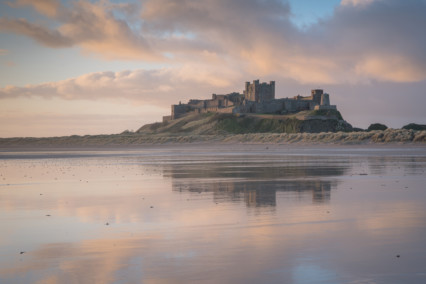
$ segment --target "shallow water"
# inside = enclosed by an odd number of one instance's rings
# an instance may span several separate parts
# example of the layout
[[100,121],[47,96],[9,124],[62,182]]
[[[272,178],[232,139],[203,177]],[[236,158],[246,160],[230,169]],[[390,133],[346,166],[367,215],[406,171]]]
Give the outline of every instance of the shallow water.
[[337,283],[426,283],[426,148],[313,147],[224,145],[212,146],[150,147],[131,150],[0,152],[0,283]]

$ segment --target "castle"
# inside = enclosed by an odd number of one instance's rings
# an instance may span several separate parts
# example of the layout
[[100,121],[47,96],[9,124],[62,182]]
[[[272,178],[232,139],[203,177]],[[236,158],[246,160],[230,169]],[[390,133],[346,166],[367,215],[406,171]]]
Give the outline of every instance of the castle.
[[292,98],[287,98],[275,99],[275,80],[268,83],[260,83],[259,80],[254,80],[253,83],[245,82],[245,89],[242,94],[235,92],[223,95],[213,94],[212,99],[206,100],[192,99],[186,104],[171,105],[171,116],[163,116],[163,121],[167,121],[176,119],[190,113],[202,113],[211,112],[224,113],[243,114],[247,113],[262,114],[283,114],[294,113],[306,110],[316,110],[329,109],[336,110],[336,105],[330,105],[329,94],[325,93],[320,89],[315,89],[311,91],[311,95],[306,97],[298,95]]

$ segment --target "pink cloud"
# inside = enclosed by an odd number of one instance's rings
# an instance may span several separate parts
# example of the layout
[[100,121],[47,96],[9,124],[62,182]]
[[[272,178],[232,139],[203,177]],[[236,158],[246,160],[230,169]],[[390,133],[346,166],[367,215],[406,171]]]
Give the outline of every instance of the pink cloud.
[[[190,98],[194,96],[207,97],[211,95],[214,91],[227,90],[232,91],[232,83],[242,81],[237,73],[228,73],[230,78],[227,80],[222,77],[221,70],[211,70],[207,69],[202,65],[198,66],[194,65],[186,65],[179,69],[140,70],[116,72],[99,72],[87,74],[74,78],[61,81],[30,85],[22,87],[12,86],[7,86],[0,89],[0,98],[36,97],[49,99],[52,98],[59,98],[69,100],[98,100],[119,99],[121,98],[144,103],[164,106],[167,103],[184,98]],[[198,76],[193,76],[195,71]]]
[[32,38],[44,46],[55,48],[61,48],[75,46],[81,47],[82,51],[91,54],[97,55],[108,60],[114,59],[135,60],[161,60],[162,56],[153,49],[145,38],[140,34],[133,32],[126,21],[117,19],[113,14],[111,9],[116,8],[123,10],[124,8],[119,5],[110,5],[105,1],[101,1],[94,3],[87,1],[72,2],[72,8],[66,8],[56,1],[49,1],[45,0],[40,2],[21,0],[12,6],[16,7],[29,5],[41,13],[59,22],[58,28],[54,28],[29,22],[23,19],[0,18],[0,31],[21,34]]

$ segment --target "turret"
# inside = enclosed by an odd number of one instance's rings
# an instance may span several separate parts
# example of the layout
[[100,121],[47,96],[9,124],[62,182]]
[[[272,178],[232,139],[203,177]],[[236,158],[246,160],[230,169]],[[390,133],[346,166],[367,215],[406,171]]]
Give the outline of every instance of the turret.
[[329,94],[325,93],[321,95],[321,105],[324,106],[330,106],[330,103]]
[[270,81],[270,88],[271,92],[270,90],[271,95],[270,99],[275,99],[275,81]]
[[311,90],[311,96],[313,101],[318,104],[321,104],[321,97],[323,93],[323,90],[321,89],[315,89]]

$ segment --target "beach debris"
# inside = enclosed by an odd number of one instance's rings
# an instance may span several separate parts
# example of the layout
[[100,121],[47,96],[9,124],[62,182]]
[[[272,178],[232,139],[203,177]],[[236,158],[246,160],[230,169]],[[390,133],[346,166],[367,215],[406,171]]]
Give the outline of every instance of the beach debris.
[[20,253],[21,255],[25,253],[25,251],[21,251]]
[[104,224],[107,226],[110,224],[108,222]]
[[44,216],[50,217],[52,215],[48,214]]
[[396,255],[397,258],[401,258],[400,257],[399,253],[398,255]]

